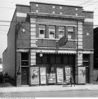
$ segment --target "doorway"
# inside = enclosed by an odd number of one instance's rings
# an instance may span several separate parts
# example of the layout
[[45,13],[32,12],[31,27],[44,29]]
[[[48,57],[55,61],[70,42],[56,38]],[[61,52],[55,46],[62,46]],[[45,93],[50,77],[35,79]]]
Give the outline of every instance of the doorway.
[[24,85],[28,85],[29,83],[29,68],[26,67],[22,67],[21,70],[21,84]]
[[29,83],[29,53],[27,52],[22,52],[21,55],[21,84],[24,85],[28,85]]

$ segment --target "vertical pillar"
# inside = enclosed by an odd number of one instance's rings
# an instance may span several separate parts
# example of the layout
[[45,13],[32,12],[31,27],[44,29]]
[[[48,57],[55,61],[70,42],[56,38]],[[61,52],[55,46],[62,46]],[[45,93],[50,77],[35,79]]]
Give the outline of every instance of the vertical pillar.
[[35,18],[31,18],[30,21],[30,33],[31,31],[30,36],[30,46],[31,48],[36,47],[36,19]]
[[32,66],[36,65],[36,50],[33,48],[37,47],[36,42],[36,28],[37,30],[36,22],[36,18],[30,18],[30,48],[31,46],[30,55],[30,79],[29,77],[30,84],[31,86],[32,80],[31,82],[31,77],[32,71],[31,70]]
[[36,50],[33,49],[33,48],[37,47],[36,42],[36,18],[30,18],[30,24],[31,22],[30,26],[31,24],[30,28],[31,26],[30,31],[31,31],[30,35],[31,33],[30,38],[30,46],[32,49],[31,51],[30,49],[30,58],[31,62],[30,60],[30,65],[35,65],[36,63]]
[[83,55],[82,51],[83,47],[83,23],[82,22],[78,22],[78,28],[77,41],[77,69],[76,70],[77,74],[76,72],[77,76],[76,75],[77,79],[76,81],[78,81],[75,83],[79,83],[77,84],[81,83],[81,79],[80,81],[81,78],[79,73],[80,73],[79,69],[80,71],[79,67],[83,66]]

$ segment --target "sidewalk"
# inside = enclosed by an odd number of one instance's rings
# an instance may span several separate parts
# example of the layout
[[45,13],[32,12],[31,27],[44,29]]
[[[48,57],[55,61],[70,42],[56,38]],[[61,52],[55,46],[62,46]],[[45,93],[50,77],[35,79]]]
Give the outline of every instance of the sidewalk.
[[76,85],[74,86],[73,84],[72,88],[70,85],[63,85],[65,86],[61,85],[57,85],[43,86],[27,86],[15,87],[11,86],[13,87],[0,87],[0,93],[8,92],[6,93],[11,92],[34,92],[39,91],[37,92],[44,91],[58,91],[71,90],[98,90],[98,85],[89,84],[87,85]]

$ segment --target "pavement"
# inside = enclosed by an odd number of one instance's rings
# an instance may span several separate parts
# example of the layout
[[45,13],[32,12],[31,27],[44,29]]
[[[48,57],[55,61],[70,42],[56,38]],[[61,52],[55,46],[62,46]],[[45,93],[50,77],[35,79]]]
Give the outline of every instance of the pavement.
[[69,85],[53,85],[43,86],[45,85],[41,86],[22,86],[18,87],[12,86],[11,85],[8,87],[0,87],[0,93],[4,93],[17,92],[36,92],[49,91],[58,91],[71,90],[89,90],[93,91],[94,90],[98,90],[98,85],[92,84],[87,84],[85,85],[74,85],[76,86],[72,85],[73,86]]

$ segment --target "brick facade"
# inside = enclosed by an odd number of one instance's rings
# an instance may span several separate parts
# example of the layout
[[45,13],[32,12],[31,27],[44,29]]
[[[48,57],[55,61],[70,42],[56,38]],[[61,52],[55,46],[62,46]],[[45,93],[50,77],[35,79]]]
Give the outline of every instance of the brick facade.
[[[17,5],[16,8],[15,16],[16,18],[16,24],[15,29],[16,27],[15,37],[16,35],[15,43],[16,47],[15,48],[16,69],[15,72],[16,78],[16,82],[17,86],[22,84],[21,83],[22,76],[21,74],[23,68],[25,71],[25,68],[29,69],[29,85],[32,85],[33,82],[34,84],[33,80],[31,80],[32,71],[35,65],[37,65],[37,53],[38,55],[42,54],[44,58],[45,54],[48,58],[52,55],[56,56],[64,57],[68,54],[69,54],[69,58],[71,53],[75,55],[75,60],[74,62],[75,66],[73,70],[74,70],[75,68],[75,72],[73,71],[73,74],[76,81],[75,82],[75,83],[82,83],[78,80],[80,79],[79,77],[81,76],[78,75],[80,72],[78,68],[79,67],[83,66],[83,55],[85,54],[90,55],[90,59],[92,58],[93,52],[93,12],[85,11],[84,11],[82,7],[78,6],[72,6],[62,5],[50,4],[34,2],[30,2],[30,6],[21,5]],[[59,27],[62,28],[63,26],[64,30],[64,34],[68,39],[66,45],[62,46],[57,49],[57,43],[59,40]],[[21,53],[25,53],[28,52],[29,54],[29,66],[24,67],[22,66],[21,65]],[[45,32],[44,37],[45,38],[41,38],[38,36],[42,34],[39,34],[39,25],[44,25]],[[90,80],[89,82],[92,82],[91,78],[92,73],[92,69],[93,65],[91,59],[90,62],[89,69],[90,73],[85,76],[89,76]],[[54,27],[55,29],[55,34],[50,34],[50,30],[51,31],[54,31],[53,28]],[[52,29],[51,30],[50,26],[53,26]],[[20,74],[17,74],[17,72],[20,72]],[[50,54],[51,55],[48,57],[48,56],[48,54]],[[53,38],[51,40],[51,37],[55,37]],[[63,53],[65,56],[62,56]],[[41,31],[44,32],[44,30]],[[37,67],[40,68],[40,67],[41,66]],[[84,66],[85,68],[87,67],[85,66]],[[46,70],[48,68],[47,66]],[[69,27],[69,32],[68,30]],[[70,28],[71,26],[71,30]]]

